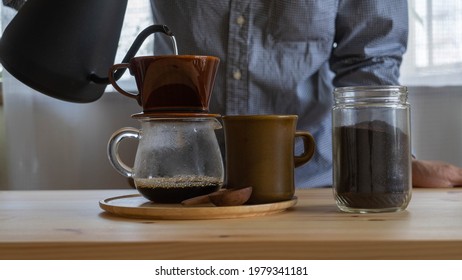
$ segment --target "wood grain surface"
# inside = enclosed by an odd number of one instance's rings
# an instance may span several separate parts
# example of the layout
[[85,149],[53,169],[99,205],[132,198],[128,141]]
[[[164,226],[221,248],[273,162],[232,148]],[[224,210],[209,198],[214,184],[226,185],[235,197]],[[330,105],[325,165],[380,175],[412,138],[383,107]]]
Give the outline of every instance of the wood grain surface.
[[0,191],[0,259],[462,259],[462,189],[445,189],[414,189],[411,202],[407,210],[395,213],[365,214],[349,214],[340,212],[335,205],[331,189],[297,190],[298,204],[283,212],[268,216],[231,219],[193,220],[157,220],[124,218],[107,213],[99,207],[99,201],[111,197],[137,193],[132,190],[73,190],[51,191]]

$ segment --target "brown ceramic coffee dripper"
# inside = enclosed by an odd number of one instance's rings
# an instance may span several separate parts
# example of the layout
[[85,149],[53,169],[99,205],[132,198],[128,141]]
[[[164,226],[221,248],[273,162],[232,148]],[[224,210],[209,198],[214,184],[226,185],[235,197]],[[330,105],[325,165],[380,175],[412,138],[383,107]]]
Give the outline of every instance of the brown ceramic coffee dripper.
[[[179,55],[175,37],[166,25],[155,25],[145,29],[138,35],[121,63],[111,66],[108,75],[108,80],[119,93],[136,100],[143,110],[142,115],[151,114],[157,115],[166,113],[175,114],[194,114],[198,113],[207,114],[211,95],[219,63],[219,57],[198,55]],[[134,55],[148,35],[157,32],[161,32],[171,37],[174,55],[146,56],[134,57]],[[138,91],[134,93],[126,91],[116,82],[128,68],[135,79]]]
[[[163,112],[186,112],[193,113],[198,112],[207,113],[215,78],[219,63],[219,58],[211,56],[183,55],[165,55],[161,56],[142,56],[132,58],[129,63],[116,64],[111,67],[109,73],[109,79],[116,90],[125,96],[136,99],[139,105],[142,106],[144,113]],[[113,75],[116,71],[127,67],[135,78],[138,90],[138,93],[131,93],[121,88],[117,83]]]

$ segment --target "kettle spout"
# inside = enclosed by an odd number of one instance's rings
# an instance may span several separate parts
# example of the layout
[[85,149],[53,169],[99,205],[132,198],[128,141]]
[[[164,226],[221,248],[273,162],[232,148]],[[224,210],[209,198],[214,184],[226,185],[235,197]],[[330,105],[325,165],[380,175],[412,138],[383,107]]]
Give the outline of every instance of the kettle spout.
[[[163,33],[171,38],[174,52],[175,55],[179,55],[178,54],[177,44],[174,35],[169,28],[165,25],[151,25],[143,30],[138,35],[129,49],[126,54],[121,63],[128,63],[135,55],[145,40],[148,36],[154,33],[159,33],[157,32]],[[110,82],[109,77],[100,77],[93,72],[89,77],[90,80],[98,84],[109,84]],[[116,71],[114,75],[115,81],[121,78],[127,68],[123,68]]]

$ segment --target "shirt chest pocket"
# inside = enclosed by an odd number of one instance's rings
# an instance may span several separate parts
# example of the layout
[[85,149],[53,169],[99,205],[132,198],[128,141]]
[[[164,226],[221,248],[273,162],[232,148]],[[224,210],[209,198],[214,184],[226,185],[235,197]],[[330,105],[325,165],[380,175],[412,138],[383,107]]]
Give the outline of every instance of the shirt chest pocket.
[[326,0],[318,1],[314,0],[308,1],[275,0],[270,3],[267,29],[267,33],[274,42],[293,42],[319,40],[328,40],[334,36],[335,19],[337,8],[337,0]]

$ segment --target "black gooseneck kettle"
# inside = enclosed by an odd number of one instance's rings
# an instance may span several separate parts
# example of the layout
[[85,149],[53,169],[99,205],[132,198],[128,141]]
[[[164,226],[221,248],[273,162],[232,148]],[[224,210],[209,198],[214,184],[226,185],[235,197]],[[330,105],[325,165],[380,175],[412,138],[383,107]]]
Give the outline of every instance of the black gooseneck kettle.
[[[27,0],[5,30],[0,41],[0,62],[14,77],[35,90],[55,98],[71,102],[84,103],[93,102],[101,97],[109,81],[107,77],[108,68],[113,65],[128,0]],[[144,40],[152,33],[161,32],[169,36],[174,40],[173,34],[165,25],[153,25],[148,27],[138,35],[122,62],[127,62],[134,56]],[[123,75],[123,69],[120,73],[116,73],[116,79]]]

